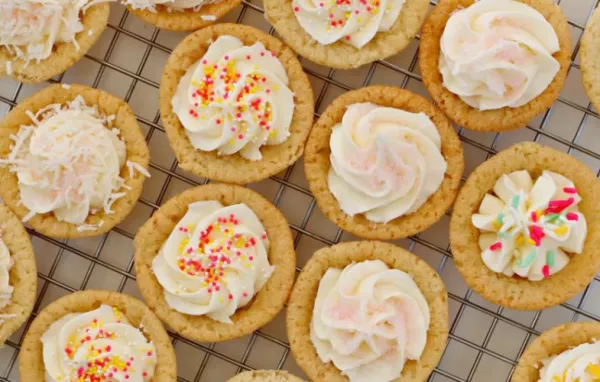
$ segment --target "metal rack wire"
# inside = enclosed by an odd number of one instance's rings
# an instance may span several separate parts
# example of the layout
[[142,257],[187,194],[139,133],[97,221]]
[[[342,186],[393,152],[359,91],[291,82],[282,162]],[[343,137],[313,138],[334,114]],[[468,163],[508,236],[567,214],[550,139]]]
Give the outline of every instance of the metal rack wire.
[[[448,288],[451,318],[448,344],[442,360],[431,377],[430,381],[509,381],[515,364],[528,343],[545,329],[561,322],[583,320],[600,320],[600,305],[594,302],[600,298],[600,276],[578,296],[556,308],[533,312],[516,312],[487,303],[468,288],[457,273],[449,250],[446,218],[424,233],[396,243],[423,257],[440,273]],[[110,232],[96,239],[62,241],[51,239],[30,230],[39,263],[38,297],[33,312],[37,312],[57,297],[80,289],[104,287],[140,297],[135,285],[131,243],[137,227],[170,196],[185,188],[208,182],[182,172],[167,146],[156,107],[148,112],[147,106],[156,104],[141,102],[134,109],[143,128],[152,153],[151,172],[153,176],[130,218]],[[600,172],[600,134],[600,120],[580,88],[578,56],[581,35],[586,22],[599,0],[557,0],[567,14],[575,44],[566,88],[555,105],[525,128],[514,133],[494,134],[476,134],[456,127],[464,144],[468,171],[500,150],[519,140],[532,140],[557,147],[581,159]],[[84,73],[90,85],[114,91],[111,87],[119,78],[126,79],[120,96],[132,104],[139,88],[148,89],[153,96],[159,87],[160,57],[165,58],[182,35],[173,35],[145,25],[115,4],[108,28],[98,44],[103,47],[87,54],[85,60],[51,82],[68,82]],[[179,361],[179,382],[223,381],[239,371],[256,368],[283,368],[302,375],[290,354],[282,314],[271,324],[247,337],[221,344],[192,342],[170,331]],[[304,181],[301,161],[281,174],[251,186],[272,200],[286,214],[293,232],[300,265],[318,248],[354,238],[328,223],[318,209]],[[337,95],[347,90],[377,82],[390,83],[426,95],[417,66],[418,39],[399,56],[350,72],[342,72],[320,67],[304,60],[303,64],[315,89],[317,115]],[[18,382],[17,359],[23,336],[35,314],[0,350],[0,381]],[[229,16],[229,21],[253,25],[273,33],[262,17],[261,0],[245,0],[241,6]],[[0,80],[0,116],[14,107],[26,94],[33,93],[37,88],[6,80]],[[128,55],[123,41],[136,45],[141,58],[137,67],[115,57],[120,51]],[[153,73],[149,66],[158,68]]]

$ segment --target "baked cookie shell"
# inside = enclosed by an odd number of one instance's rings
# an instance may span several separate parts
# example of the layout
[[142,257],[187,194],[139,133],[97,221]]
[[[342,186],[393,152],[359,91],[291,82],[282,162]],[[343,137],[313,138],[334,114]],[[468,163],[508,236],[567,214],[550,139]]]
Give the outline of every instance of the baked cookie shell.
[[[467,179],[454,205],[450,226],[450,242],[455,264],[469,286],[488,301],[508,308],[522,310],[535,310],[547,308],[566,301],[584,289],[592,280],[600,268],[600,216],[600,185],[595,173],[572,156],[532,142],[524,142],[516,145],[495,155],[475,169]],[[585,216],[588,230],[582,253],[574,255],[564,269],[544,280],[536,281],[507,276],[490,270],[483,262],[480,248],[478,243],[480,232],[471,222],[472,215],[477,212],[485,195],[491,191],[496,181],[503,175],[519,170],[527,170],[535,180],[545,170],[553,171],[572,180],[582,200],[578,205],[580,212]]]
[[[9,53],[5,47],[0,47],[0,78],[5,75],[9,75],[19,82],[28,83],[37,83],[42,82],[62,73],[72,66],[81,59],[98,39],[106,27],[108,20],[110,9],[110,3],[98,3],[88,9],[82,18],[83,30],[75,36],[79,49],[71,42],[57,43],[54,47],[51,55],[46,59],[39,62],[33,60],[26,65],[26,61],[19,59]],[[11,73],[7,73],[7,62],[11,62]]]
[[297,363],[311,380],[317,382],[341,382],[349,380],[331,363],[322,363],[310,339],[310,326],[315,301],[320,281],[330,267],[341,269],[352,263],[370,260],[381,260],[391,268],[401,270],[409,274],[413,278],[427,302],[430,310],[430,321],[425,349],[418,361],[406,360],[401,376],[393,382],[408,381],[425,381],[438,363],[445,348],[448,335],[448,310],[447,293],[443,282],[439,276],[426,262],[415,255],[399,247],[388,243],[372,241],[363,241],[359,242],[347,242],[318,250],[305,265],[296,282],[289,301],[286,320],[288,336],[292,353]]
[[15,317],[7,318],[0,325],[0,345],[4,343],[22,324],[26,322],[31,313],[35,302],[37,290],[37,270],[35,256],[31,241],[27,232],[19,220],[4,204],[0,203],[0,238],[8,248],[11,257],[14,263],[9,272],[9,284],[14,287],[10,303],[0,310],[0,314],[4,314],[15,315]]
[[[159,318],[184,337],[201,342],[215,342],[228,340],[249,334],[271,321],[283,308],[287,300],[294,281],[296,265],[296,260],[292,236],[286,220],[278,209],[260,195],[252,190],[238,186],[222,184],[210,184],[187,190],[166,202],[140,229],[134,240],[135,254],[135,266],[138,286],[146,302]],[[260,219],[270,241],[270,247],[268,255],[269,263],[276,268],[268,281],[258,292],[249,304],[237,310],[231,318],[232,324],[221,323],[204,316],[196,316],[180,313],[169,306],[164,297],[164,290],[158,281],[152,269],[152,261],[181,218],[186,214],[189,204],[204,200],[217,200],[225,206],[240,203],[246,204]]]
[[118,308],[127,318],[134,327],[140,328],[147,338],[153,342],[156,348],[157,360],[155,371],[152,381],[157,382],[168,382],[177,380],[177,370],[175,354],[169,337],[160,320],[151,312],[149,308],[140,301],[130,296],[119,293],[99,290],[88,290],[72,293],[53,302],[41,311],[31,325],[24,339],[19,356],[19,373],[22,381],[44,381],[46,375],[43,358],[43,345],[40,339],[50,326],[56,321],[70,313],[84,313],[97,309],[103,304],[109,305]]
[[576,322],[574,323],[568,323],[557,326],[544,332],[527,347],[519,360],[512,377],[512,382],[535,382],[539,381],[542,361],[548,358],[559,354],[572,348],[585,343],[593,343],[600,338],[600,323],[596,322]]
[[[330,220],[343,229],[357,236],[368,239],[387,240],[407,237],[423,231],[438,221],[451,206],[458,192],[464,165],[462,145],[455,131],[443,113],[423,97],[399,88],[388,86],[371,86],[345,93],[334,100],[321,115],[314,127],[307,142],[304,160],[306,179],[319,207]],[[334,126],[340,122],[349,104],[369,102],[382,106],[393,107],[414,113],[423,112],[431,119],[440,134],[442,143],[441,152],[448,165],[443,181],[438,190],[414,213],[397,218],[387,223],[377,223],[370,221],[362,214],[351,216],[343,212],[328,186],[328,173],[331,166],[330,157],[330,137]]]
[[[64,104],[80,95],[84,98],[88,106],[96,105],[101,113],[107,115],[116,115],[112,125],[119,130],[119,137],[125,140],[126,152],[126,161],[132,161],[147,169],[149,165],[150,156],[148,147],[139,125],[133,112],[126,102],[107,92],[81,85],[67,85],[56,84],[40,91],[18,104],[0,123],[0,158],[6,158],[10,153],[13,142],[9,136],[17,134],[21,125],[29,125],[33,123],[26,112],[30,111],[35,114],[39,110],[51,104]],[[113,214],[107,214],[101,209],[94,215],[89,215],[84,224],[97,224],[104,220],[103,225],[95,230],[78,232],[77,225],[57,220],[53,213],[37,214],[27,222],[35,230],[47,236],[55,238],[77,238],[97,236],[107,232],[117,224],[124,220],[134,207],[141,194],[145,176],[136,170],[134,176],[130,179],[128,167],[124,164],[121,169],[120,175],[131,190],[122,189],[127,194],[112,205]],[[21,202],[17,174],[10,172],[9,167],[0,167],[0,196],[9,208],[22,220],[30,212]]]
[[481,111],[468,105],[457,96],[444,87],[442,76],[439,69],[439,58],[441,53],[440,40],[448,20],[454,11],[473,5],[474,0],[440,0],[431,13],[423,26],[419,51],[419,64],[424,84],[432,98],[448,117],[458,124],[472,130],[481,131],[506,131],[525,127],[527,123],[550,107],[557,99],[564,84],[571,61],[572,45],[566,17],[560,7],[554,4],[552,0],[518,0],[540,12],[553,27],[558,37],[560,50],[552,56],[560,63],[560,69],[553,80],[543,93],[525,105],[515,108],[506,107],[499,109]]
[[247,371],[239,374],[227,381],[229,382],[304,382],[301,379],[291,374],[286,371],[280,370],[257,370],[253,371]]
[[300,25],[294,13],[291,0],[264,0],[265,16],[288,46],[302,56],[318,64],[337,69],[353,69],[377,60],[387,58],[401,52],[415,37],[424,21],[429,8],[429,0],[406,0],[397,20],[388,32],[378,32],[373,39],[360,49],[354,47],[341,41],[325,46],[313,39]]
[[[215,24],[190,34],[175,48],[168,60],[164,70],[160,87],[160,108],[161,116],[170,144],[176,155],[180,167],[198,176],[227,183],[244,184],[260,181],[281,172],[295,162],[304,153],[304,146],[312,125],[314,110],[314,98],[311,86],[294,52],[276,38],[252,27],[238,24]],[[230,155],[218,155],[216,151],[207,152],[195,149],[191,143],[183,126],[173,110],[171,102],[181,79],[189,68],[204,56],[211,42],[224,35],[230,35],[238,38],[247,46],[261,41],[268,50],[275,52],[285,69],[289,79],[288,87],[295,95],[294,100],[295,104],[294,113],[290,129],[290,136],[280,145],[262,146],[260,150],[263,157],[260,161],[250,161],[245,159],[238,153]]]

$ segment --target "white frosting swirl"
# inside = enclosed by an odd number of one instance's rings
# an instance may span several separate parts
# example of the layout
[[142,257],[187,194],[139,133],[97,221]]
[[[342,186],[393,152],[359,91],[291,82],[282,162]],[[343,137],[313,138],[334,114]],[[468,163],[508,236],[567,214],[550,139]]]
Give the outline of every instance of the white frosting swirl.
[[316,297],[310,329],[311,340],[322,362],[332,362],[343,374],[348,376],[351,382],[385,382],[394,380],[400,376],[406,360],[418,360],[425,348],[430,320],[430,312],[427,302],[411,276],[397,269],[391,269],[380,260],[352,263],[342,270],[329,268],[321,280]]
[[0,4],[0,46],[6,47],[11,53],[26,61],[33,60],[41,61],[49,57],[56,43],[75,42],[75,35],[85,29],[79,16],[85,12],[90,5],[99,1],[85,0],[74,1],[70,0],[24,0],[22,1],[10,1]]
[[224,0],[123,0],[124,3],[129,6],[133,9],[148,9],[156,13],[156,5],[162,5],[166,6],[170,10],[176,10],[180,11],[193,9],[191,10],[197,11],[201,9],[204,5],[220,2]]
[[111,127],[114,116],[105,117],[99,113],[96,106],[90,108],[80,96],[65,105],[53,104],[39,111],[33,119],[35,125],[21,126],[19,133],[14,138],[15,144],[11,153],[7,159],[0,162],[9,165],[11,170],[18,175],[21,202],[31,211],[31,215],[53,212],[58,220],[74,224],[83,224],[90,213],[101,208],[107,213],[111,213],[111,205],[119,198],[125,196],[125,192],[117,192],[124,184],[124,180],[118,175],[126,157],[125,143],[118,138],[118,130]]
[[540,371],[540,377],[539,382],[592,382],[600,379],[600,342],[585,343],[543,361],[544,366]]
[[369,103],[351,104],[347,109],[340,124],[335,125],[330,139],[331,155],[331,166],[328,178],[329,189],[338,201],[342,210],[349,215],[364,213],[367,219],[376,222],[387,222],[401,216],[417,211],[439,187],[443,180],[447,165],[441,153],[441,138],[435,126],[424,113],[415,114],[389,107],[382,107]]
[[238,204],[225,207],[217,201],[201,201],[189,205],[187,212],[170,235],[153,261],[152,269],[164,290],[166,302],[175,310],[188,315],[206,315],[212,319],[226,323],[232,323],[230,318],[238,308],[245,306],[269,279],[274,269],[268,262],[269,242],[262,223],[253,211],[244,204]]
[[0,237],[0,309],[4,307],[9,304],[11,300],[14,287],[10,285],[10,275],[9,273],[14,263],[12,258],[11,258],[9,249]]
[[495,195],[486,194],[477,213],[472,216],[472,224],[481,230],[479,245],[482,251],[482,258],[487,267],[493,271],[510,276],[516,275],[534,281],[541,280],[562,270],[569,261],[569,254],[578,254],[582,252],[587,230],[585,215],[579,212],[577,205],[581,199],[572,181],[561,175],[550,171],[544,171],[534,184],[530,175],[526,170],[522,170],[503,175],[496,183],[493,189]]
[[185,75],[180,81],[172,102],[173,109],[182,123],[193,146],[202,151],[216,151],[220,155],[230,155],[238,152],[245,159],[255,161],[262,159],[259,148],[264,145],[275,145],[283,143],[290,136],[290,127],[294,110],[294,95],[288,87],[288,78],[284,67],[274,53],[267,50],[262,43],[258,42],[251,46],[245,46],[238,38],[226,35],[220,37],[212,43],[203,58],[189,68]]
[[398,18],[405,0],[293,0],[292,5],[298,21],[304,30],[315,40],[324,46],[338,41],[342,41],[359,49],[373,39],[378,32],[386,32],[390,30]]
[[560,69],[560,64],[552,55],[560,50],[557,34],[550,23],[536,9],[515,0],[480,0],[467,8],[456,11],[448,20],[441,38],[441,52],[439,62],[440,71],[443,77],[443,85],[451,92],[457,95],[467,104],[480,110],[499,109],[505,107],[518,107],[526,104],[538,96],[546,89]]
[[43,359],[46,372],[46,382],[84,381],[99,380],[118,382],[149,382],[153,376],[157,360],[156,350],[154,344],[146,339],[141,330],[131,325],[123,314],[116,308],[103,304],[100,308],[86,313],[70,313],[53,323],[43,335],[41,339],[43,346]]

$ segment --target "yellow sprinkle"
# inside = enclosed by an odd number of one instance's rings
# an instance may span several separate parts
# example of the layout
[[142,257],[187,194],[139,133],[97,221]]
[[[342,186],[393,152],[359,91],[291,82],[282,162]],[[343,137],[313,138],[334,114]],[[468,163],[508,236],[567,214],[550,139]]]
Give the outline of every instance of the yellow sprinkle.
[[220,297],[222,298],[219,298],[220,303],[221,302],[224,302],[224,298]]
[[590,364],[586,367],[586,372],[593,375],[595,378],[600,379],[600,368],[598,365]]
[[522,246],[524,243],[524,239],[523,235],[520,234],[516,239],[516,242],[517,246]]
[[534,245],[537,243],[531,238],[528,239],[528,244],[533,245]]
[[502,224],[500,223],[495,219],[493,221],[493,227],[496,229],[498,229],[502,227]]
[[542,214],[542,211],[541,210],[537,210],[535,211],[537,218],[538,222]]
[[562,226],[557,228],[553,231],[558,235],[562,235],[564,234],[568,231],[568,227],[565,225]]

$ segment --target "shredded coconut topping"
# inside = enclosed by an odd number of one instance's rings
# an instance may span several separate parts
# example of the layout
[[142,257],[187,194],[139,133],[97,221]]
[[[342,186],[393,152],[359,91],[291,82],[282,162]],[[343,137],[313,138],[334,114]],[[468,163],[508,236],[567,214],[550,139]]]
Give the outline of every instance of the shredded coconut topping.
[[[107,214],[113,213],[112,208],[113,203],[127,194],[120,189],[129,189],[119,172],[125,163],[126,155],[125,143],[118,137],[119,130],[113,127],[114,116],[105,116],[99,112],[97,106],[87,106],[83,97],[79,96],[64,105],[52,104],[40,110],[35,114],[31,113],[33,125],[21,125],[19,132],[11,137],[14,143],[7,158],[0,161],[0,165],[5,165],[18,175],[21,201],[31,211],[22,221],[27,221],[36,214],[53,212],[58,220],[78,225],[78,232],[96,229],[103,224],[83,224],[92,210],[102,210]],[[136,163],[128,162],[127,166],[143,173],[144,168]]]
[[85,29],[81,21],[81,16],[93,5],[110,0],[3,0],[0,4],[0,45],[6,48],[13,55],[27,63],[33,60],[39,62],[49,57],[55,44],[71,42],[79,49],[75,35]]
[[156,6],[161,5],[165,6],[168,12],[188,10],[191,10],[195,12],[199,11],[204,5],[221,2],[223,0],[122,0],[123,4],[127,5],[133,9],[143,9],[153,11],[151,12],[156,12]]

